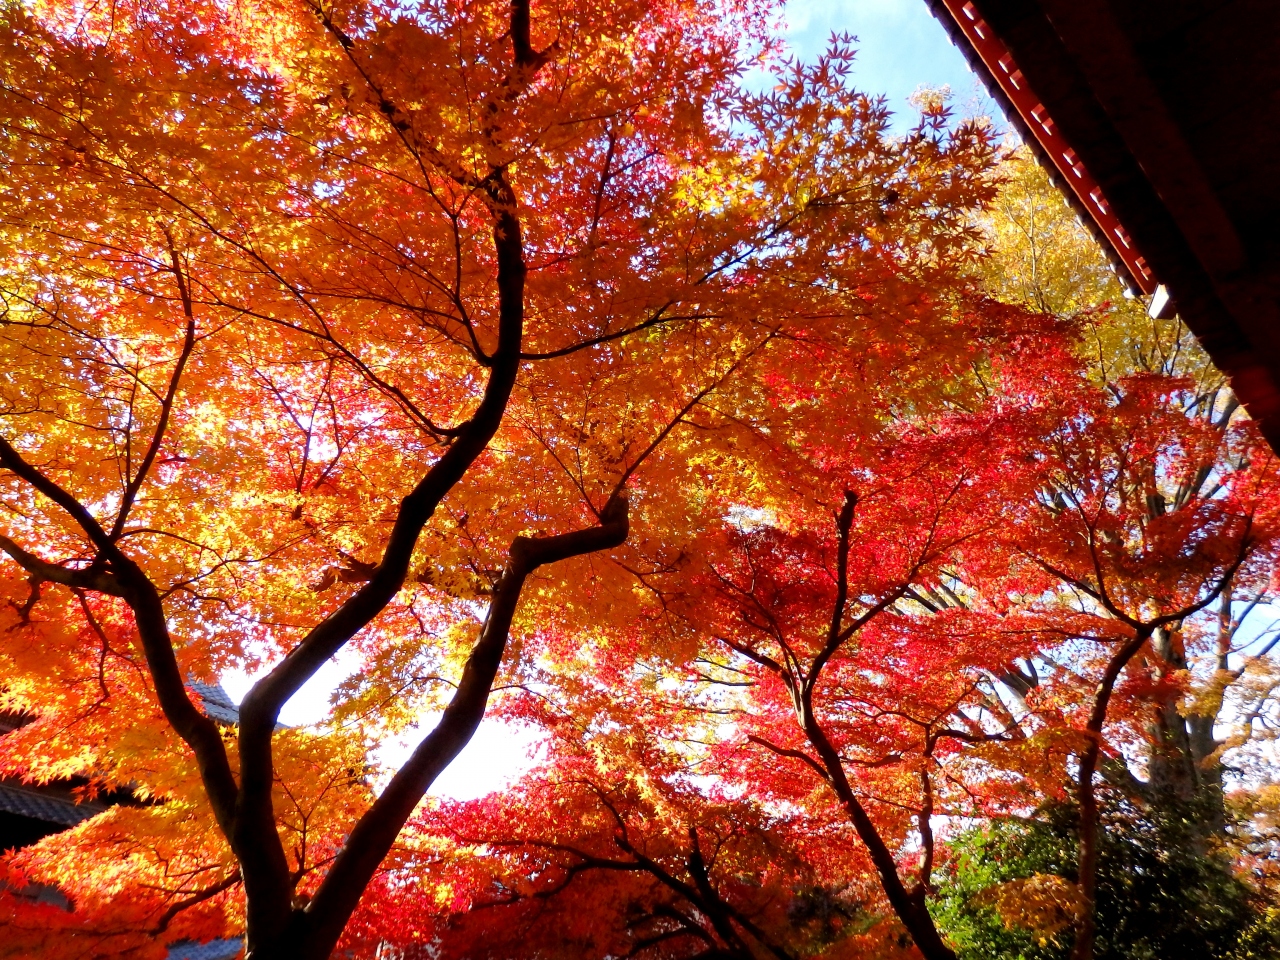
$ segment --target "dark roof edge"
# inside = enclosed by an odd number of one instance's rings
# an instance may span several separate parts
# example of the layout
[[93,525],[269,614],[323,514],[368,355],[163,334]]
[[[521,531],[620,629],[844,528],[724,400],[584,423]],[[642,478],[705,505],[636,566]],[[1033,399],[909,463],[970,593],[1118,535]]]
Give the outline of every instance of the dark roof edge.
[[1074,191],[1059,183],[1059,178],[1062,174],[1057,164],[1035,135],[1027,119],[1023,116],[973,45],[943,0],[925,0],[932,13],[947,32],[949,37],[965,58],[971,69],[982,81],[988,93],[999,106],[1008,122],[1016,131],[1024,147],[1030,150],[1037,162],[1049,172],[1051,185],[1055,186],[1078,220],[1102,251],[1116,277],[1129,295],[1140,296],[1141,288],[1129,269],[1116,252],[1110,240],[1096,222],[1092,213]]

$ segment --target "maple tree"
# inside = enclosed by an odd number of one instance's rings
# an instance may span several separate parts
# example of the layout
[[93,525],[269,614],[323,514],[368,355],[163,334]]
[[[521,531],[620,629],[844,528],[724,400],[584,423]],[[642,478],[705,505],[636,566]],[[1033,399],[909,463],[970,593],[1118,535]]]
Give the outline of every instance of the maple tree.
[[[1252,835],[1265,846],[1240,862],[1266,871],[1265,830],[1229,828],[1225,757],[1239,758],[1272,708],[1274,639],[1249,640],[1245,623],[1272,596],[1276,549],[1277,465],[1216,374],[1185,344],[1185,331],[1102,303],[1061,321],[1004,315],[1022,336],[1001,340],[1003,354],[975,372],[978,396],[955,396],[949,410],[898,418],[873,431],[843,425],[766,437],[787,473],[750,505],[738,504],[705,528],[695,549],[647,572],[644,584],[656,602],[645,616],[593,626],[611,640],[584,646],[582,629],[564,631],[553,667],[525,662],[520,675],[527,693],[504,709],[612,760],[640,751],[648,798],[673,792],[732,807],[743,825],[768,811],[779,840],[795,829],[814,837],[793,876],[829,868],[826,851],[838,851],[873,935],[857,942],[857,956],[889,956],[910,941],[926,956],[954,957],[957,944],[929,912],[930,895],[953,876],[948,824],[1067,808],[1073,818],[1070,857],[994,881],[984,895],[1008,922],[1092,956],[1098,915],[1099,776],[1145,816],[1157,817],[1173,803],[1190,804],[1197,822],[1144,843],[1180,845],[1155,856],[1186,864],[1187,875],[1222,876],[1221,851]],[[487,942],[521,903],[543,937],[525,952],[501,939],[511,956],[553,954],[556,934],[570,915],[596,938],[582,953],[655,955],[838,956],[855,941],[814,942],[797,929],[773,927],[771,940],[734,945],[731,938],[644,941],[630,921],[654,915],[648,894],[580,878],[585,871],[639,870],[635,857],[581,808],[625,775],[599,776],[584,795],[580,760],[556,747],[550,765],[494,806],[437,810],[423,829],[468,871],[460,901],[440,907],[439,944]],[[649,838],[677,862],[688,856],[683,810],[648,817]],[[1114,332],[1101,324],[1128,327],[1126,350],[1101,365],[1085,361]],[[1271,790],[1264,760],[1246,805],[1259,821]],[[1109,956],[1141,944],[1116,942],[1132,925],[1105,931]],[[1248,938],[1251,906],[1226,903]],[[546,884],[513,888],[521,870]],[[1206,887],[1232,897],[1236,880]],[[548,795],[539,781],[572,783]]]
[[[1088,923],[1095,916],[1098,846],[1095,774],[1104,755],[1112,778],[1149,806],[1171,790],[1169,716],[1195,726],[1198,693],[1170,675],[1170,656],[1224,641],[1195,618],[1232,582],[1265,593],[1274,561],[1275,467],[1245,423],[1232,428],[1180,406],[1185,381],[1130,378],[1118,393],[1094,389],[1079,370],[1056,381],[1072,389],[1057,397],[1042,387],[1064,358],[1050,353],[1039,366],[1024,354],[1010,374],[1039,392],[1039,402],[1016,404],[1011,383],[986,410],[949,416],[928,431],[893,430],[859,462],[845,455],[827,464],[838,477],[859,476],[871,489],[860,499],[848,494],[834,523],[791,530],[762,518],[721,528],[736,549],[704,549],[716,565],[649,581],[665,601],[645,629],[673,630],[667,655],[691,635],[699,644],[674,664],[652,660],[637,673],[636,646],[623,638],[587,653],[593,668],[564,673],[526,668],[525,684],[538,693],[510,713],[590,744],[596,756],[617,758],[642,748],[645,789],[699,795],[692,769],[739,823],[749,823],[758,803],[824,843],[865,848],[861,888],[874,875],[884,888],[869,916],[893,913],[925,956],[954,956],[925,906],[947,852],[934,833],[946,820],[1018,813],[1046,800],[1076,802],[1080,831],[1070,879],[1048,874],[1004,885],[1007,914],[1035,926],[1046,909],[1060,918],[1047,933],[1073,929],[1075,950],[1092,949]],[[565,935],[559,911],[583,917],[593,937],[619,936],[640,951],[619,901],[650,917],[643,896],[574,879],[581,871],[641,869],[629,847],[567,805],[582,786],[579,760],[558,760],[498,807],[437,812],[430,833],[449,836],[481,886],[459,905],[467,950],[514,922],[487,910],[496,903],[551,898],[550,937]],[[1203,753],[1176,758],[1184,776],[1200,782],[1186,797],[1218,804],[1204,827],[1225,831],[1221,774]],[[775,939],[731,955],[838,955],[785,928]],[[1098,599],[1097,581],[1152,620],[1171,614],[1178,631],[1127,621]],[[664,843],[679,847],[681,814],[649,814]],[[1119,676],[1141,650],[1149,667],[1130,674],[1111,710]],[[507,891],[521,869],[547,883],[543,889]],[[1127,768],[1123,749],[1147,754],[1145,782]],[[550,849],[571,862],[531,868],[530,856]],[[793,502],[787,524],[822,521]],[[475,845],[520,852],[496,864]],[[1122,451],[1133,458],[1121,470],[1097,465]],[[597,777],[587,794],[611,791],[616,775]],[[1180,493],[1161,500],[1150,469],[1162,463],[1159,485]],[[1105,483],[1109,496],[1089,501],[1080,490]],[[700,956],[699,949],[667,943],[671,956]],[[714,948],[733,952],[732,938],[720,934]],[[561,705],[559,716],[540,705],[548,696]],[[1122,535],[1124,517],[1144,530]],[[1064,570],[1072,555],[1081,582]],[[975,455],[957,461],[957,444]]]
[[820,857],[811,825],[680,781],[655,741],[611,741],[608,753],[577,749],[572,723],[565,721],[548,762],[510,794],[426,810],[413,821],[399,866],[413,864],[393,901],[392,910],[371,913],[367,920],[382,942],[403,947],[408,929],[440,956],[478,957],[613,956],[788,958],[836,949],[855,952],[876,941],[879,919],[863,910],[866,859],[849,837],[830,836]]
[[[779,64],[774,91],[744,94],[736,79],[765,41],[769,10],[748,3],[182,4],[141,1],[100,8],[47,2],[5,7],[0,25],[0,144],[5,168],[0,236],[0,482],[5,510],[4,706],[39,717],[4,747],[5,771],[36,780],[78,773],[95,789],[128,785],[141,799],[17,856],[14,875],[66,885],[80,899],[71,919],[32,927],[50,953],[63,949],[52,925],[97,938],[103,952],[155,951],[165,938],[244,928],[249,957],[328,957],[417,803],[477,727],[514,635],[514,665],[556,655],[556,639],[649,609],[648,573],[670,565],[735,504],[756,502],[783,477],[770,436],[872,429],[889,405],[922,410],[948,396],[1002,328],[966,300],[977,233],[970,214],[992,194],[988,132],[930,108],[906,137],[889,138],[884,105],[849,89],[847,41],[814,66]],[[363,660],[334,711],[346,734],[320,737],[277,729],[280,708],[339,650]],[[264,667],[230,729],[204,712],[187,684],[233,666]],[[436,706],[443,716],[375,796],[365,783],[367,749]],[[101,893],[130,885],[149,891],[122,917]]]
[[[871,854],[890,903],[925,957],[951,957],[926,908],[934,864],[933,817],[950,785],[944,761],[956,744],[979,743],[1008,734],[963,721],[964,710],[984,698],[973,679],[973,666],[997,669],[1021,651],[984,641],[981,650],[954,646],[951,637],[896,607],[902,599],[933,606],[921,597],[946,588],[943,571],[967,542],[993,533],[1000,501],[990,497],[994,488],[1007,497],[1010,488],[992,482],[1009,468],[1005,458],[983,446],[985,424],[977,431],[955,429],[907,441],[877,452],[893,466],[876,470],[873,495],[846,494],[836,522],[836,541],[804,533],[778,539],[763,530],[741,538],[737,567],[711,571],[725,611],[705,627],[733,659],[750,661],[746,676],[754,678],[742,726],[749,741],[773,756],[750,777],[781,798],[800,800],[770,783],[769,770],[781,760],[809,767],[831,790]],[[921,850],[909,884],[887,837],[914,831]],[[877,821],[867,810],[867,793],[898,808],[895,816]],[[956,463],[956,445],[968,446],[978,456]],[[841,464],[837,472],[866,473],[853,464]],[[744,665],[724,664],[737,673]]]
[[[1279,498],[1275,462],[1184,334],[1118,301],[1046,184],[1015,154],[996,177],[988,126],[953,121],[939,98],[922,98],[918,125],[891,137],[885,105],[850,88],[848,38],[810,66],[772,56],[764,3],[195,3],[142,2],[101,9],[42,1],[0,14],[0,288],[1,706],[34,719],[0,741],[0,772],[38,782],[79,776],[85,797],[126,788],[133,799],[4,859],[0,908],[18,952],[160,957],[169,941],[243,933],[250,958],[401,951],[491,956],[954,957],[957,943],[934,917],[955,823],[1075,805],[1075,872],[1016,876],[989,893],[1014,924],[1070,932],[1077,960],[1092,955],[1097,910],[1098,778],[1148,807],[1170,792],[1214,811],[1187,847],[1230,844],[1266,883],[1275,802],[1261,753],[1255,785],[1230,784],[1225,757],[1246,757],[1275,706],[1274,642],[1253,640],[1250,616],[1272,598]],[[461,805],[419,803],[488,711],[548,732],[544,763],[507,794]],[[356,663],[322,729],[281,728],[281,707],[335,654]],[[232,724],[213,716],[194,685],[232,667],[261,671]],[[375,770],[373,750],[436,711],[440,717],[396,771]],[[22,898],[23,883],[53,884],[75,903],[72,911]],[[743,91],[741,72],[763,62],[773,89]],[[1227,827],[1237,809],[1253,819],[1239,842]]]

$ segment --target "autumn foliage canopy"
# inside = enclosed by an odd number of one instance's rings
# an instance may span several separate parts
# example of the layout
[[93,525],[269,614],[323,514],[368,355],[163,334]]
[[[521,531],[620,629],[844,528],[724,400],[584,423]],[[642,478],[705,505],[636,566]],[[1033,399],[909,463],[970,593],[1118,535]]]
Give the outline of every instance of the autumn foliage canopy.
[[[940,98],[922,97],[916,125],[894,134],[884,102],[853,90],[848,37],[813,65],[789,61],[772,38],[777,11],[763,3],[689,0],[378,2],[124,0],[110,5],[34,2],[4,6],[0,25],[0,706],[18,727],[0,739],[0,777],[29,784],[69,783],[104,812],[0,858],[0,956],[161,958],[175,942],[243,936],[249,957],[713,958],[978,957],[974,923],[1065,956],[1121,956],[1106,922],[1109,853],[1099,825],[1121,805],[1138,819],[1183,803],[1202,825],[1185,849],[1238,885],[1242,916],[1233,944],[1270,942],[1272,776],[1256,737],[1272,720],[1270,634],[1254,627],[1276,588],[1280,481],[1273,456],[1177,324],[1153,324],[1062,251],[1063,236],[1013,230],[1033,205],[1061,231],[1061,204],[985,122],[955,120]],[[990,883],[958,907],[972,832],[987,823],[1040,823],[1049,808],[1071,810],[1070,863]],[[464,804],[430,797],[431,786],[487,714],[538,732],[539,759],[510,789]],[[329,722],[299,729],[278,723],[283,705],[333,656],[359,666],[334,692]],[[258,676],[230,723],[200,693],[228,669]],[[378,745],[412,731],[421,740],[396,770],[377,767]],[[1011,286],[1031,252],[1036,296]]]

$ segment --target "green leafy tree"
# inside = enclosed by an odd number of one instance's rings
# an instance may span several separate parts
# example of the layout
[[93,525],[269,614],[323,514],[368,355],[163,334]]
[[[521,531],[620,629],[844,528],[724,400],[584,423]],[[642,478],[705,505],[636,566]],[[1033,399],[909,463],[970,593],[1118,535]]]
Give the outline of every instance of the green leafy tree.
[[[1229,857],[1220,851],[1198,852],[1193,841],[1205,811],[1173,799],[1142,810],[1113,791],[1104,798],[1098,868],[1096,957],[1100,960],[1226,960],[1242,956],[1280,956],[1280,938],[1254,888],[1234,873]],[[1073,806],[1053,804],[1026,820],[995,821],[959,835],[951,845],[951,860],[941,869],[939,916],[963,960],[1064,960],[1070,953],[1073,905],[1067,886],[1052,879],[1074,880],[1077,863],[1077,815]]]

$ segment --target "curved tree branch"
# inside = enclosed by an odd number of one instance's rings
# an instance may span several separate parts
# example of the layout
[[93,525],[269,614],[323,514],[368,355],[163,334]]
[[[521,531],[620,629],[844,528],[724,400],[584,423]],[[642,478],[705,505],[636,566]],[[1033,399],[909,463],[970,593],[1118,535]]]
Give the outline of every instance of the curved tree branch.
[[509,562],[495,589],[489,611],[456,690],[439,723],[420,744],[353,829],[345,845],[298,924],[305,956],[326,956],[336,942],[368,882],[391,847],[399,831],[434,780],[468,743],[481,721],[505,648],[524,582],[541,566],[615,547],[625,542],[629,529],[627,499],[623,496],[613,498],[601,513],[601,525],[551,537],[517,537],[509,550]]

